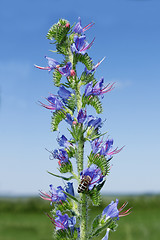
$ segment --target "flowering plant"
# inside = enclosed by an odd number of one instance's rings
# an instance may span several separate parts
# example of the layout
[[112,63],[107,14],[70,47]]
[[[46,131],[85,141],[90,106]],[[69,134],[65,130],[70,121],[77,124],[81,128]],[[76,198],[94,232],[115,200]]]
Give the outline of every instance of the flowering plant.
[[[97,81],[94,76],[96,70],[104,58],[95,65],[87,52],[93,44],[94,40],[90,43],[87,42],[84,32],[94,25],[92,22],[85,27],[82,27],[80,17],[77,24],[71,27],[67,20],[61,19],[51,27],[46,37],[55,43],[56,47],[56,52],[64,56],[64,60],[61,64],[54,59],[49,57],[45,57],[48,62],[48,66],[42,67],[35,65],[36,68],[44,70],[53,71],[53,78],[55,87],[58,87],[57,95],[51,94],[46,98],[47,104],[39,102],[42,107],[51,110],[52,114],[52,130],[57,132],[60,122],[65,121],[69,128],[68,130],[71,135],[71,139],[68,139],[63,135],[57,138],[60,148],[50,152],[52,157],[58,160],[60,175],[49,172],[48,173],[56,177],[63,179],[66,183],[64,187],[60,186],[55,189],[51,183],[50,188],[50,193],[40,191],[41,198],[49,201],[53,208],[50,214],[47,214],[53,224],[54,232],[54,239],[80,239],[82,240],[91,239],[95,236],[98,236],[102,231],[106,230],[106,234],[103,240],[108,239],[109,231],[116,231],[118,218],[129,214],[130,209],[122,212],[127,203],[124,203],[121,208],[117,209],[118,199],[114,203],[113,201],[103,210],[102,214],[97,216],[93,221],[90,229],[88,229],[88,201],[91,200],[92,204],[98,206],[100,203],[100,190],[104,185],[110,169],[110,162],[114,154],[118,153],[123,149],[113,148],[113,139],[109,139],[103,140],[100,130],[103,124],[102,119],[88,114],[87,109],[87,105],[93,106],[97,114],[102,113],[102,106],[101,99],[105,93],[110,92],[114,87],[114,83],[104,86],[104,77]],[[91,153],[89,154],[86,167],[84,167],[84,145],[88,140],[91,145]],[[84,70],[80,76],[77,75],[77,62],[81,62],[84,66]],[[79,197],[75,196],[75,191],[71,179],[75,179],[78,183],[78,189]],[[76,160],[77,170],[73,170],[72,161]],[[62,173],[70,173],[70,177],[63,176]],[[66,81],[62,81],[62,76]]]

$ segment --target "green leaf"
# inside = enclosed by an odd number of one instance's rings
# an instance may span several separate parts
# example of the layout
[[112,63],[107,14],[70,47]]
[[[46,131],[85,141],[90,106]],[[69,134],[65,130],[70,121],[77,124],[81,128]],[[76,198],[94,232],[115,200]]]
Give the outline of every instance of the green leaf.
[[58,44],[59,42],[59,44],[65,40],[68,33],[70,29],[71,28],[66,27],[66,23],[68,23],[68,21],[64,19],[60,19],[58,23],[53,25],[49,30],[47,36],[47,38],[51,40],[55,39]]
[[97,230],[97,228],[99,225],[101,217],[101,215],[97,215],[95,219],[93,220],[92,225],[92,233],[96,228]]
[[63,173],[72,172],[73,168],[72,169],[72,165],[69,159],[68,162],[64,163],[62,163],[59,169],[60,172]]
[[101,201],[101,197],[100,193],[97,189],[96,187],[94,188],[90,191],[88,191],[88,193],[91,199],[94,206],[99,206]]
[[78,199],[70,194],[64,191],[63,191],[68,197],[79,203],[80,203]]
[[99,227],[96,231],[92,233],[92,238],[94,236],[98,236],[101,232],[108,228],[110,224],[111,224],[113,220],[111,219],[110,221],[106,222],[103,226]]
[[109,171],[109,164],[106,159],[105,156],[98,154],[100,155],[96,154],[92,154],[94,153],[92,151],[88,157],[88,166],[90,166],[92,164],[96,164],[101,170],[103,175],[106,176]]
[[86,52],[84,55],[80,54],[74,54],[75,58],[74,57],[75,61],[75,65],[77,62],[80,62],[84,64],[88,70],[91,70],[93,66],[93,64],[92,60]]
[[95,109],[98,115],[99,114],[103,112],[102,104],[98,96],[91,95],[86,97],[86,96],[83,95],[82,100],[82,107],[84,108],[86,104],[89,105],[93,106]]
[[66,181],[68,181],[75,178],[74,176],[71,176],[67,178],[68,177],[62,177],[64,176],[57,175],[48,171],[47,170],[48,173],[56,177],[61,178]]
[[94,74],[90,73],[91,74],[87,74],[86,72],[83,72],[80,79],[83,85],[85,85],[92,81],[94,86],[97,82],[95,78],[94,79]]
[[76,107],[76,98],[75,94],[72,94],[71,97],[68,98],[66,104],[68,108],[72,110],[73,113]]
[[56,68],[53,73],[53,81],[55,86],[57,87],[61,86],[61,83],[60,83],[62,76],[58,70]]
[[57,111],[53,112],[52,121],[51,120],[52,131],[57,131],[59,123],[64,119],[65,119],[66,115],[64,111],[62,110]]
[[63,41],[65,42],[58,44],[60,43],[57,43],[56,48],[59,53],[64,55],[68,55],[68,51],[69,47],[68,41]]

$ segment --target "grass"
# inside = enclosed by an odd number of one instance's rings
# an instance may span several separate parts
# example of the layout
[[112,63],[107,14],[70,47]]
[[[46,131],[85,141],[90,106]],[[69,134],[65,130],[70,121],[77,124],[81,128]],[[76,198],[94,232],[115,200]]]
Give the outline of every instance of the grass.
[[[53,229],[51,224],[45,213],[51,210],[49,203],[36,198],[29,199],[0,199],[0,240],[33,240],[52,240],[52,233]],[[122,218],[118,221],[119,226],[116,232],[110,234],[109,239],[112,240],[156,240],[160,239],[160,196],[132,196],[134,197],[126,196],[127,197],[121,196],[119,206],[126,200],[129,202],[128,207],[132,206],[133,208],[132,212],[129,216]],[[93,219],[96,215],[101,213],[104,208],[110,203],[111,199],[115,199],[115,197],[103,197],[102,203],[100,207],[90,207],[90,219]],[[96,239],[101,239],[104,234],[95,238]]]

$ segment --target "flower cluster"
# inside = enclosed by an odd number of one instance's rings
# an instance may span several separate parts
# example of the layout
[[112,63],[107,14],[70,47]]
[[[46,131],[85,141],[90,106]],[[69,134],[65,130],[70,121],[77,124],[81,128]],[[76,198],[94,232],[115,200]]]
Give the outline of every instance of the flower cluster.
[[[98,206],[100,203],[100,191],[106,181],[107,176],[110,168],[110,161],[114,155],[120,152],[123,148],[113,148],[113,139],[108,139],[103,142],[101,131],[103,123],[101,117],[90,115],[87,104],[95,109],[97,114],[102,113],[102,105],[101,101],[105,94],[114,89],[115,83],[105,84],[103,76],[98,82],[95,78],[94,74],[99,65],[104,61],[105,57],[95,65],[92,59],[88,56],[88,51],[94,43],[95,37],[89,44],[84,32],[94,25],[93,21],[83,28],[79,17],[78,22],[71,27],[70,23],[64,19],[60,19],[58,23],[53,25],[50,29],[47,35],[47,39],[53,40],[56,45],[57,53],[64,57],[62,63],[50,57],[45,57],[48,63],[44,68],[35,64],[35,67],[49,72],[53,71],[53,78],[54,84],[58,89],[55,94],[51,94],[46,98],[47,104],[39,102],[41,106],[51,111],[52,115],[52,131],[59,130],[59,125],[62,121],[71,135],[71,139],[66,135],[58,133],[57,139],[59,147],[50,152],[53,158],[58,160],[60,175],[48,172],[52,175],[66,182],[63,189],[60,185],[55,189],[51,183],[49,194],[40,190],[40,197],[45,200],[49,201],[54,208],[51,214],[47,214],[54,226],[54,232],[58,239],[91,239],[95,236],[98,236],[100,232],[106,229],[106,234],[103,240],[108,240],[109,230],[116,230],[116,223],[119,217],[129,215],[130,209],[123,211],[127,204],[126,202],[118,210],[118,198],[115,203],[113,201],[103,210],[102,214],[93,221],[90,232],[86,230],[88,205],[88,198],[90,198],[92,204]],[[84,169],[84,146],[88,140],[91,145],[91,152],[87,159],[87,167]],[[78,189],[79,197],[76,198],[71,178],[78,182]],[[76,66],[79,61],[84,65],[82,74],[78,77]],[[63,176],[62,173],[68,173],[70,176]],[[75,166],[75,164],[78,167],[76,172]],[[73,160],[75,162],[72,167]]]

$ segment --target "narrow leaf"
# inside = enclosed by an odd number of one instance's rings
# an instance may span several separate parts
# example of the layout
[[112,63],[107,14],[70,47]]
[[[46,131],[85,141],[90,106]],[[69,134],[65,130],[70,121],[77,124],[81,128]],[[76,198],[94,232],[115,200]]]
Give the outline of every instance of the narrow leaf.
[[57,175],[48,171],[47,170],[48,173],[56,177],[61,178],[64,180],[68,181],[75,178],[74,176],[71,176],[67,178],[68,177],[62,177],[64,176]]
[[68,193],[64,191],[63,191],[68,197],[79,203],[81,202],[75,197]]

